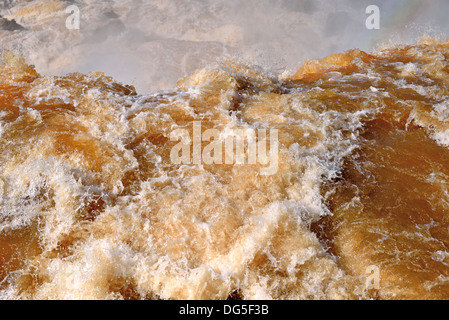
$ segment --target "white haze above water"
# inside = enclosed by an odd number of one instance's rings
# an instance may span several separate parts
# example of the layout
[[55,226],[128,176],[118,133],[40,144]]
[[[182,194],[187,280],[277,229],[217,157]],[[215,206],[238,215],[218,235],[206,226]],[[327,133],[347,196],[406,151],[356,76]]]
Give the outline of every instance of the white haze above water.
[[[103,71],[121,82],[135,85],[140,93],[166,89],[175,85],[176,81],[197,69],[225,58],[240,59],[248,63],[257,65],[277,75],[295,71],[305,59],[321,58],[331,53],[356,48],[368,51],[389,43],[409,43],[426,34],[445,39],[449,33],[449,2],[445,0],[329,0],[167,0],[107,0],[103,1],[83,0],[67,1],[45,0],[0,0],[0,37],[1,49],[18,51],[43,74],[61,75],[70,72]],[[381,12],[381,30],[369,30],[365,29],[366,7],[371,4],[379,5]],[[64,9],[71,4],[77,5],[81,12],[80,30],[69,30],[64,26],[68,15]]]

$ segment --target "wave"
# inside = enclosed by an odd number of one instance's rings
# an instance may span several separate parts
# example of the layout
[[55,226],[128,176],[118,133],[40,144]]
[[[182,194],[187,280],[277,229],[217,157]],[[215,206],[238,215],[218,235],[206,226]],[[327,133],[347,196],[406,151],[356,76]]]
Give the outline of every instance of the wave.
[[[173,89],[140,95],[133,86],[119,83],[103,73],[74,73],[63,76],[44,76],[15,54],[4,53],[0,69],[0,297],[4,299],[225,299],[229,297],[245,299],[383,299],[446,298],[448,294],[448,177],[447,98],[449,43],[427,38],[414,45],[395,46],[371,53],[355,50],[304,63],[296,74],[279,79],[260,70],[231,60],[204,67],[178,82]],[[177,142],[171,136],[178,129],[193,137],[196,123],[201,122],[201,132],[219,132],[214,141],[225,144],[227,137],[243,130],[278,130],[278,169],[273,175],[261,175],[264,163],[174,164],[171,157]],[[370,270],[377,270],[378,281],[368,285],[372,279]],[[207,147],[207,141],[199,140],[199,147]]]

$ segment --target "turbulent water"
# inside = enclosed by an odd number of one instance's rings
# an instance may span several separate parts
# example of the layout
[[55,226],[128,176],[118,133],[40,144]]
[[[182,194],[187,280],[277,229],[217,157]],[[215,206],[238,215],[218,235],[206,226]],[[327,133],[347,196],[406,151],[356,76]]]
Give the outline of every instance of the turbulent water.
[[[144,2],[136,12],[126,1],[114,4],[114,12],[106,10],[112,1],[84,1],[88,32],[67,34],[63,26],[65,2],[53,1],[11,1],[1,10],[0,41],[3,51],[0,61],[0,299],[445,299],[449,298],[449,42],[425,37],[415,44],[389,46],[369,52],[352,50],[305,62],[296,73],[278,75],[235,59],[225,59],[212,63],[215,57],[242,46],[248,61],[260,62],[275,56],[284,61],[300,61],[299,52],[277,38],[278,28],[268,35],[271,51],[266,58],[257,55],[267,37],[257,42],[257,27],[249,28],[244,18],[250,5],[228,25],[223,17],[229,16],[232,8],[219,1],[212,7],[169,5],[163,1]],[[213,129],[220,133],[214,141],[225,146],[228,138],[245,131],[277,133],[277,170],[272,174],[263,174],[266,164],[233,161],[219,164],[173,162],[173,152],[180,141],[173,138],[173,133],[182,129],[192,138],[199,122],[203,135]],[[284,14],[285,30],[304,25],[309,19],[321,17],[320,2],[303,1],[298,8],[284,0],[275,12]],[[138,77],[141,88],[164,87],[184,73],[189,74],[168,89],[146,94],[102,72],[64,74],[69,69],[96,70],[104,68],[127,78]],[[116,54],[105,55],[116,44],[114,36],[129,40]],[[143,15],[152,13],[158,19],[145,30]],[[184,29],[165,29],[181,16]],[[333,17],[326,27],[331,34],[332,26],[347,16]],[[124,58],[123,70],[108,68]],[[336,47],[330,42],[321,45],[325,51]],[[187,19],[201,11],[201,20]],[[202,150],[208,146],[208,140],[199,141]],[[106,16],[108,23],[104,30],[99,27]],[[210,39],[196,44],[207,34]],[[300,17],[298,25],[288,23]],[[153,27],[154,35],[144,34]]]
[[[8,299],[225,299],[230,296],[247,299],[382,299],[447,298],[449,293],[449,166],[449,103],[449,43],[429,39],[412,46],[399,46],[370,54],[355,50],[306,63],[289,79],[271,78],[258,71],[231,61],[201,69],[181,81],[171,90],[148,95],[137,95],[133,87],[120,84],[101,73],[77,74],[57,77],[41,76],[22,59],[11,54],[4,54],[0,72],[1,113],[0,140],[0,259],[1,297]],[[275,175],[260,175],[261,165],[176,165],[169,159],[176,142],[169,138],[174,129],[184,128],[192,133],[194,121],[201,121],[203,131],[211,128],[230,133],[239,129],[277,129],[279,133],[279,168]],[[379,269],[379,287],[367,287],[367,271],[371,265]]]

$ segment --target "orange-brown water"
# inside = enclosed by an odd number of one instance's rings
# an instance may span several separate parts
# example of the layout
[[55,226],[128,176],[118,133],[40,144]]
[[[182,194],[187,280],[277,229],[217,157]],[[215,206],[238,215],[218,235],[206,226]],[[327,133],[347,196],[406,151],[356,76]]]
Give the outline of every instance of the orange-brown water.
[[[449,90],[449,43],[428,39],[412,46],[399,46],[369,54],[356,50],[305,63],[294,76],[287,79],[272,78],[248,67],[230,62],[202,69],[180,81],[173,90],[140,96],[131,86],[119,84],[102,73],[72,74],[62,77],[41,76],[23,60],[6,53],[0,68],[0,291],[2,299],[223,299],[229,298],[262,299],[443,299],[449,298]],[[277,129],[279,133],[279,167],[275,175],[261,175],[261,164],[193,165],[174,165],[169,156],[176,143],[169,138],[174,129],[193,131],[193,123],[201,121],[203,131],[213,128],[228,134],[241,129]],[[374,288],[367,287],[368,269],[373,266],[379,270],[379,285]]]

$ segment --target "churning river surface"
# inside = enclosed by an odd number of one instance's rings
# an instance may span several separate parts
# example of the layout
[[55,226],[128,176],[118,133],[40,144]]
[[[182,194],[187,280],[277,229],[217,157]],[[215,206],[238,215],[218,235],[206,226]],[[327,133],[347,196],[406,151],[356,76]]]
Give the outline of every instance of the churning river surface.
[[[0,299],[292,299],[447,299],[449,295],[449,41],[428,37],[406,44],[391,43],[374,49],[362,39],[357,49],[350,49],[351,27],[359,13],[364,29],[365,8],[328,6],[323,1],[261,1],[256,10],[252,1],[143,1],[47,1],[6,1],[1,9],[0,118]],[[263,163],[173,163],[171,155],[177,142],[170,138],[176,129],[194,135],[195,123],[201,123],[202,132],[213,129],[221,133],[214,142],[224,144],[227,137],[243,130],[278,130],[277,170],[271,175],[262,175]],[[67,30],[65,7],[75,4],[81,9],[80,30]],[[427,10],[411,0],[405,15],[425,20]],[[372,270],[377,277],[373,286],[366,286]],[[306,31],[308,39],[296,40]],[[363,39],[367,29],[357,35]]]

